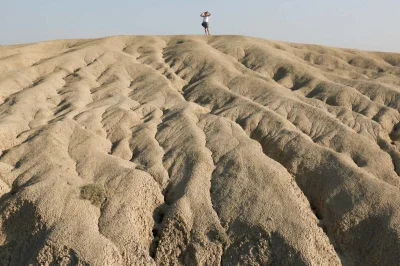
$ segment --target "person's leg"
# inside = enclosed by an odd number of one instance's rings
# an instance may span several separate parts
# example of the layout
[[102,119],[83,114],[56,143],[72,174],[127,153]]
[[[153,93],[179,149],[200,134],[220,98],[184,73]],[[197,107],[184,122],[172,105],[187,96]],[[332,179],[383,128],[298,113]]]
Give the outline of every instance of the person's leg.
[[208,35],[210,35],[210,32],[209,27],[206,28],[207,30]]
[[205,22],[204,21],[201,25],[203,26],[205,34],[207,34],[206,27],[207,29],[207,26]]

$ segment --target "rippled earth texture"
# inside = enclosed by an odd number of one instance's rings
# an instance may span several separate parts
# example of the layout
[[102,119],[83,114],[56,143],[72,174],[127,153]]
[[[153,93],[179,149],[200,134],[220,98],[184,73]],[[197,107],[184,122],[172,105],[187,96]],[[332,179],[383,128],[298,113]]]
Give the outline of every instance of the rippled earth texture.
[[66,40],[0,47],[0,265],[344,265],[397,265],[400,260],[400,112],[400,54],[381,53],[287,43],[237,36],[178,36],[150,37],[121,36],[87,40]]

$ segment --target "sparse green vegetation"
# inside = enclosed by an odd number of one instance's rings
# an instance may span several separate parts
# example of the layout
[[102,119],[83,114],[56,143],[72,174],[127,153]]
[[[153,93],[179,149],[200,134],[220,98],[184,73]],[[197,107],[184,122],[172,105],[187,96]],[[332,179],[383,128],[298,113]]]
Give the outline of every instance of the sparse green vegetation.
[[229,239],[226,233],[222,231],[217,231],[216,235],[215,236],[215,240],[219,241],[220,242],[224,245],[226,245],[228,243]]
[[105,189],[102,185],[96,184],[88,184],[90,185],[83,186],[81,189],[81,198],[88,200],[90,200],[92,204],[98,207],[100,207],[107,197],[107,194]]
[[135,166],[135,170],[136,169],[143,171],[146,171],[146,167],[142,165],[138,164]]

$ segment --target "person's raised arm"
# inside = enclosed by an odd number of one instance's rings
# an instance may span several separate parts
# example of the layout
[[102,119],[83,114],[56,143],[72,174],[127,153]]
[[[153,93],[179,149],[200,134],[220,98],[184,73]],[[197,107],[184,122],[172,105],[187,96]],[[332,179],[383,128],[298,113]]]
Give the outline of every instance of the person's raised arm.
[[203,17],[204,17],[204,11],[203,14],[202,12],[200,16]]

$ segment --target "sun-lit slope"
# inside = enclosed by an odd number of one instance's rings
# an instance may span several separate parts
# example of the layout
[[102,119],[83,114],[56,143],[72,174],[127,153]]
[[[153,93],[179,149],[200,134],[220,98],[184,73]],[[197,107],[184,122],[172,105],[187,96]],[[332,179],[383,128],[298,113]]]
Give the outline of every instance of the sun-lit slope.
[[52,263],[66,265],[223,265],[396,265],[400,259],[400,55],[287,43],[237,36],[202,36],[138,37],[124,36],[92,40],[54,41],[14,46],[0,46],[0,251],[0,265],[19,265]]

